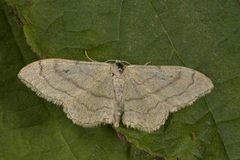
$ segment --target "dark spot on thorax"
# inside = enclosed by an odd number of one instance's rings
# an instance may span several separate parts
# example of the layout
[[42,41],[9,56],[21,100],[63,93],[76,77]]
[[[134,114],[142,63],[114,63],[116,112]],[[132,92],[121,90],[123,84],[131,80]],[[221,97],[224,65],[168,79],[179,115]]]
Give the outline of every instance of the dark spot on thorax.
[[65,73],[68,73],[70,71],[67,69],[63,69],[64,74]]
[[125,68],[125,65],[119,62],[116,62],[116,64],[118,68],[119,73],[122,74]]

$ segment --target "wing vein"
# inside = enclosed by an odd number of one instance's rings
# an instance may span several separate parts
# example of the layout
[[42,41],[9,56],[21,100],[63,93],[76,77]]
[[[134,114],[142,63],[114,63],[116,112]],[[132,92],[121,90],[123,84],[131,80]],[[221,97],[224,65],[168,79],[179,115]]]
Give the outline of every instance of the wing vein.
[[189,83],[185,89],[181,92],[177,94],[171,95],[173,96],[168,97],[165,99],[161,101],[157,101],[159,102],[155,104],[157,105],[153,105],[155,106],[150,108],[145,112],[141,112],[134,110],[130,109],[126,111],[135,112],[139,114],[144,115],[148,114],[155,109],[156,109],[159,104],[159,103],[163,103],[174,97],[178,97],[185,93],[194,83],[195,81],[194,79],[195,73],[194,71],[191,77],[192,81],[191,79],[191,83]]
[[[175,77],[177,78],[175,78],[170,82],[156,90],[152,92],[148,92],[148,93],[140,97],[126,99],[126,101],[138,100],[143,99],[152,94],[154,94],[154,95],[167,87],[172,84],[178,81],[179,79],[180,81],[181,76],[181,72],[179,71],[177,76]],[[136,83],[134,84],[140,85],[142,84],[138,84],[133,78],[132,80]],[[147,88],[146,91],[148,91]]]
[[75,87],[81,90],[83,90],[87,92],[91,95],[95,97],[97,97],[109,99],[114,99],[111,97],[105,96],[96,94],[92,92],[88,89],[81,86],[76,82],[72,79],[64,76],[57,68],[57,63],[54,64],[54,70],[57,72],[55,73],[66,81],[68,81],[72,83]]
[[39,64],[38,62],[40,69],[39,75],[46,81],[46,82],[49,86],[55,90],[56,90],[69,96],[73,98],[75,97],[73,96],[67,92],[58,88],[57,88],[53,85],[52,85],[45,75],[43,73],[43,67],[41,63],[41,61],[39,61]]

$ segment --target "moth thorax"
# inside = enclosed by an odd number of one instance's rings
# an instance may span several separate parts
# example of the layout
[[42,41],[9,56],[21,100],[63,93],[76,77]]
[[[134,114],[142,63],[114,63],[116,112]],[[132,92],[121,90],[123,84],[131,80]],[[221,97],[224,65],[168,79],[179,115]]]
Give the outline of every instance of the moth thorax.
[[125,82],[123,78],[122,73],[124,69],[123,68],[124,66],[119,65],[122,63],[116,63],[116,65],[114,65],[113,70],[113,75],[112,73],[113,77],[112,75],[114,89],[115,93],[115,96],[119,106],[122,106],[123,96],[123,92],[124,84]]

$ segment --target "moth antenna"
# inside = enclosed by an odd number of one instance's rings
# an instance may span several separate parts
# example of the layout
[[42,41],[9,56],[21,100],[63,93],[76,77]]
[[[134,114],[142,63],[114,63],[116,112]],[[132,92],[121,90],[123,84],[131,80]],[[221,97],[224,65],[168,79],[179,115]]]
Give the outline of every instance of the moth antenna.
[[103,62],[107,63],[112,62],[116,62],[118,60],[110,59]]
[[149,61],[147,62],[143,65],[147,65],[153,62]]
[[122,60],[118,60],[122,63],[124,63],[130,65],[132,64],[127,61]]
[[88,60],[93,61],[91,62],[96,62],[96,61],[89,57],[87,51],[88,50],[84,50],[84,53]]

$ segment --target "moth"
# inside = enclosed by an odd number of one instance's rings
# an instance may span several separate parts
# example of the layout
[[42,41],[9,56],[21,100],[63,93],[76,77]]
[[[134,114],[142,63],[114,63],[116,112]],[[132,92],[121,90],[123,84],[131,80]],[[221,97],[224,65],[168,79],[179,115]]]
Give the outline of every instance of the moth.
[[23,68],[18,75],[19,79],[28,87],[29,87],[41,97],[58,105],[63,106],[63,110],[72,121],[77,124],[84,127],[93,127],[102,124],[111,124],[115,127],[119,126],[120,121],[128,127],[135,128],[150,133],[160,128],[165,122],[169,114],[190,105],[200,97],[210,92],[214,88],[213,84],[209,78],[203,74],[195,70],[189,68],[178,66],[165,66],[143,65],[128,65],[117,60],[113,63],[97,62],[90,62],[60,59],[44,59],[32,63]]

